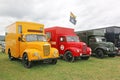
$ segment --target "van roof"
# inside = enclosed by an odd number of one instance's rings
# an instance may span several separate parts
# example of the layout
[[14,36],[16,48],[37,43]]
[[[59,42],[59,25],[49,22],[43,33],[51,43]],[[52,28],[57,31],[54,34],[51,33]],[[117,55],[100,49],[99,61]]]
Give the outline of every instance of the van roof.
[[47,31],[49,31],[47,32],[52,31],[56,32],[56,34],[71,35],[73,35],[74,34],[75,36],[74,29],[70,28],[68,28],[57,26],[53,26],[55,27],[45,28],[46,33]]

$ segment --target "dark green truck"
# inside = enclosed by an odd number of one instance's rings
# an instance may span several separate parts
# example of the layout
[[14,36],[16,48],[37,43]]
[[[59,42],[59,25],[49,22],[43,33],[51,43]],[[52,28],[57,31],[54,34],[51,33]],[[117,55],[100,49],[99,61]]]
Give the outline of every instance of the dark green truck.
[[117,53],[118,49],[119,48],[115,47],[115,45],[111,42],[106,42],[106,40],[104,36],[104,30],[90,30],[86,31],[77,31],[76,33],[80,38],[81,40],[87,43],[90,48],[91,46],[92,51],[92,55],[94,55],[99,58],[103,58],[107,55],[110,57],[115,57]]

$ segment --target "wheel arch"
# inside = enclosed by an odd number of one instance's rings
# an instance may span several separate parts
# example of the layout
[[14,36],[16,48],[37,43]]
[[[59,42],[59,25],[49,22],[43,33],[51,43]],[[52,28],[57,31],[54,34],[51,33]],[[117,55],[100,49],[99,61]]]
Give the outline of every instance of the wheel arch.
[[25,54],[27,54],[27,52],[23,52],[22,56]]
[[[71,51],[69,50],[67,50],[64,55],[63,57],[66,61],[71,62],[75,61],[74,60],[74,57]],[[71,56],[71,58],[68,54],[70,51]],[[68,56],[68,57],[67,58],[67,56]]]
[[[79,55],[78,54],[77,52],[76,52],[78,48],[70,47],[68,48],[63,52],[66,53],[68,51],[70,51],[74,57]],[[79,50],[80,50],[80,49],[79,48]]]
[[10,48],[9,48],[7,52],[7,54],[10,50],[11,52]]
[[96,48],[95,48],[94,52],[95,52],[100,49],[101,50],[104,52],[105,55],[105,48],[103,47],[98,47]]

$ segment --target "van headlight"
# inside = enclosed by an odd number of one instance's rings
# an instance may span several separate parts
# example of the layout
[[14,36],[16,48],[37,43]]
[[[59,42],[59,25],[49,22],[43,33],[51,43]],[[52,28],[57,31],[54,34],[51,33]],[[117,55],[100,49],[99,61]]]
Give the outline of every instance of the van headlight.
[[56,49],[54,52],[54,56],[57,56],[58,55],[58,51]]
[[57,54],[59,52],[56,50],[55,49],[54,54]]
[[34,52],[33,55],[34,56],[38,56],[38,52]]
[[108,48],[105,50],[109,51],[111,49]]
[[76,50],[79,54],[80,50],[79,49]]
[[115,50],[118,51],[118,49],[119,48],[115,47]]

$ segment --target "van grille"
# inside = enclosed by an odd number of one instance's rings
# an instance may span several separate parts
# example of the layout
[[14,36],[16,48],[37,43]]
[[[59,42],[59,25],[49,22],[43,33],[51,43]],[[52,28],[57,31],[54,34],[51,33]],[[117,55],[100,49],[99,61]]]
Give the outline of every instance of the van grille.
[[111,46],[110,49],[110,51],[114,51],[114,46]]
[[43,46],[44,56],[48,56],[50,53],[50,46],[49,45],[45,45]]
[[87,46],[85,45],[83,45],[83,50],[82,48],[84,54],[85,53],[86,53]]

